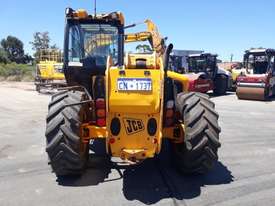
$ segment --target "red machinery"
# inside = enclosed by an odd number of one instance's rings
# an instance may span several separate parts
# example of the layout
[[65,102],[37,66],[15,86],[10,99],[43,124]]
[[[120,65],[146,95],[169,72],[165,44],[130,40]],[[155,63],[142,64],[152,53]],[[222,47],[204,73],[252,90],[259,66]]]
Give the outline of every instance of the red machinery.
[[237,79],[237,88],[236,93],[239,99],[265,100],[269,99],[269,98],[275,94],[275,66],[274,62],[275,56],[275,49],[252,49],[246,51],[244,57],[244,66],[246,72],[241,74]]
[[188,70],[187,70],[185,75],[188,76],[190,81],[189,86],[189,91],[193,91],[205,93],[213,89],[214,94],[219,95],[224,95],[228,89],[230,89],[232,85],[232,78],[230,72],[217,68],[217,56],[209,53],[203,53],[201,54],[192,54],[187,57],[188,66]]

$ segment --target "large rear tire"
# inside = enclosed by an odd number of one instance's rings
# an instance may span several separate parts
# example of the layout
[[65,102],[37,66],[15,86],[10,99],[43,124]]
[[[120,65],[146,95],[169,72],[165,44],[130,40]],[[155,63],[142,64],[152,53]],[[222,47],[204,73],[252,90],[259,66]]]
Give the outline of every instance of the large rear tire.
[[212,169],[218,159],[217,149],[221,146],[219,139],[219,134],[221,130],[218,124],[218,119],[219,115],[217,113],[214,109],[215,105],[209,98],[207,95],[199,93],[189,92],[191,93],[180,93],[177,97],[177,109],[181,115],[183,122],[185,126],[185,133],[184,142],[180,144],[174,144],[174,158],[176,165],[180,171],[186,174],[197,173],[205,173]]
[[49,110],[47,118],[46,134],[46,152],[48,153],[49,161],[53,171],[57,176],[72,175],[78,175],[82,173],[85,167],[88,157],[89,149],[88,144],[84,144],[81,140],[80,135],[80,127],[83,121],[85,121],[85,106],[81,105],[74,106],[70,107],[64,107],[64,105],[74,103],[80,102],[84,97],[84,93],[79,91],[62,91],[52,96],[52,100],[49,104]]

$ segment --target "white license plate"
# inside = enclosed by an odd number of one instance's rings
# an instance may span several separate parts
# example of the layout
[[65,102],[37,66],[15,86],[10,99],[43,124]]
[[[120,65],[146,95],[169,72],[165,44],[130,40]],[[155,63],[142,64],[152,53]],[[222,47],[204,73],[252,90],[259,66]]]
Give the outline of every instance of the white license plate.
[[149,78],[118,78],[117,83],[117,87],[119,91],[152,91],[152,80]]

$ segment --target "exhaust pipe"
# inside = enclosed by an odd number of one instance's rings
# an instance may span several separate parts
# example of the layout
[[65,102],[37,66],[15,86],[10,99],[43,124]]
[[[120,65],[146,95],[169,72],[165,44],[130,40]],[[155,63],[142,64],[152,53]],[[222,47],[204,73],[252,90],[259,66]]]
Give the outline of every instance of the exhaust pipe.
[[170,55],[173,49],[173,44],[169,44],[165,51],[164,56],[164,68],[165,76],[167,76],[167,72],[169,68],[169,61]]

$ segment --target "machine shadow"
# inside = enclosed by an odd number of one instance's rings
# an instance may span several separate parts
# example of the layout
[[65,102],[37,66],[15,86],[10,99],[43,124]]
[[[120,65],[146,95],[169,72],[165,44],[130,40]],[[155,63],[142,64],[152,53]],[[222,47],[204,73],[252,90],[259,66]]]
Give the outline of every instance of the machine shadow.
[[272,102],[275,101],[275,96],[272,96],[268,101],[268,102]]
[[[47,96],[51,96],[57,93],[59,91],[52,91],[48,90],[44,91],[45,90],[41,91],[37,94],[44,96],[42,95]],[[36,91],[36,92],[38,91],[34,90],[32,91]]]
[[[161,154],[152,159],[148,159],[137,165],[127,166],[121,165],[116,162],[112,162],[109,156],[90,154],[90,158],[87,169],[83,175],[79,177],[74,176],[64,177],[60,177],[56,180],[60,186],[77,187],[94,186],[112,181],[122,181],[122,191],[124,196],[128,201],[132,201],[136,200],[144,204],[151,205],[168,198],[174,198],[178,200],[189,199],[195,198],[201,194],[201,188],[208,185],[215,185],[228,184],[232,182],[234,177],[232,175],[230,170],[220,162],[217,163],[212,171],[205,175],[195,175],[189,176],[180,174],[173,166],[171,162],[171,153],[168,145],[162,150]],[[112,171],[112,178],[108,177]]]
[[130,201],[137,200],[145,204],[150,205],[157,203],[163,199],[172,198],[178,200],[191,199],[201,195],[201,188],[208,185],[216,185],[229,184],[234,181],[232,173],[222,162],[218,161],[213,169],[208,173],[204,175],[182,175],[175,167],[171,160],[173,160],[170,141],[164,140],[161,153],[153,159],[148,159],[141,164],[135,167],[125,169],[123,173],[123,193],[126,199]]
[[160,166],[160,170],[165,172],[165,177],[159,174],[157,175],[154,170],[144,170],[145,165],[140,165],[141,167],[134,169],[124,171],[123,182],[123,192],[126,199],[131,201],[133,200],[137,200],[145,204],[150,205],[154,204],[165,198],[174,198],[178,200],[189,199],[195,198],[201,194],[201,187],[208,185],[213,185],[228,184],[233,181],[233,177],[227,167],[220,162],[218,162],[215,168],[209,173],[205,175],[199,175],[185,176],[179,173],[172,167],[165,167]]
[[236,95],[237,94],[233,91],[227,91],[227,93],[223,95],[217,95],[212,92],[207,93],[207,96],[208,94],[210,98],[215,98],[219,97],[228,96]]

